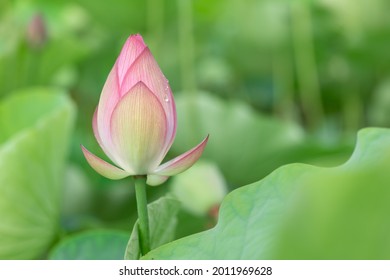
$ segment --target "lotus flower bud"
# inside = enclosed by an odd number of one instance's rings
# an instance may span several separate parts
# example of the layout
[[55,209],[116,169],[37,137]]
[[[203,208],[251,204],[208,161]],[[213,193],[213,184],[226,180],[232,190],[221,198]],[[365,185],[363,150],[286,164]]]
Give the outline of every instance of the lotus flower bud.
[[129,176],[147,175],[147,184],[154,186],[162,183],[167,180],[169,176],[175,175],[184,171],[193,165],[200,157],[208,141],[208,136],[198,145],[185,153],[161,165],[161,163],[171,146],[175,137],[177,124],[175,102],[168,81],[164,76],[148,48],[140,35],[132,35],[127,40],[104,85],[99,102],[94,114],[92,124],[95,136],[104,153],[110,158],[115,165],[109,163],[94,155],[82,146],[83,152],[88,162],[95,171],[110,179],[119,179]]
[[30,21],[27,27],[27,31],[26,35],[28,44],[33,48],[41,48],[45,43],[47,39],[47,32],[45,22],[43,17],[41,14],[37,14],[33,16],[33,17]]

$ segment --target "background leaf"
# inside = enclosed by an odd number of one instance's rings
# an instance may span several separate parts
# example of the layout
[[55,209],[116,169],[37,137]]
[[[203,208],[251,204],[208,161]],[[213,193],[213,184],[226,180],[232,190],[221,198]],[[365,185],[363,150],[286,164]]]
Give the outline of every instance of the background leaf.
[[200,93],[195,97],[182,95],[177,98],[178,122],[178,132],[172,149],[178,154],[199,142],[202,137],[210,133],[210,140],[202,157],[210,159],[217,163],[228,182],[237,186],[250,183],[262,178],[281,165],[293,162],[312,162],[321,163],[321,159],[326,159],[327,164],[334,165],[345,160],[352,150],[351,146],[340,144],[334,145],[330,144],[324,145],[314,139],[307,137],[303,130],[296,124],[271,118],[257,113],[243,103],[237,102],[227,102],[205,93]]
[[123,259],[123,255],[128,239],[128,233],[119,231],[105,230],[99,229],[101,230],[93,230],[73,235],[66,238],[57,245],[50,254],[50,259],[57,260],[119,260]]
[[8,98],[2,101],[0,105],[0,259],[27,259],[43,257],[44,253],[58,236],[59,226],[61,184],[69,137],[74,118],[74,108],[72,103],[62,91],[41,88],[15,92]]
[[390,255],[390,220],[382,214],[390,211],[390,191],[388,184],[390,177],[388,170],[390,163],[390,129],[363,129],[359,134],[357,148],[347,164],[334,168],[321,168],[299,164],[287,165],[277,170],[263,180],[234,191],[227,196],[221,206],[220,219],[216,228],[178,240],[151,251],[145,258],[151,259],[388,259]]
[[227,188],[226,183],[219,169],[214,163],[200,159],[194,166],[184,172],[173,177],[170,187],[170,191],[173,196],[180,201],[182,209],[196,216],[206,216],[214,207],[218,207],[227,193]]
[[[151,238],[151,249],[154,249],[174,239],[177,221],[177,215],[180,208],[180,203],[175,199],[168,196],[165,196],[153,202],[148,205],[150,230]],[[138,219],[133,228],[133,230],[127,246],[125,255],[125,259],[131,260],[135,260],[140,258],[140,251],[138,231]]]

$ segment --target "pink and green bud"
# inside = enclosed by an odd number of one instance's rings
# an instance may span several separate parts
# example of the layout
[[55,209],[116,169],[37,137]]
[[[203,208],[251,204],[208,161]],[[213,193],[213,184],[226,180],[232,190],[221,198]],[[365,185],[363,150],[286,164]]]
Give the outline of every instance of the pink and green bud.
[[30,47],[35,49],[39,49],[43,47],[47,40],[47,31],[45,21],[42,15],[40,14],[35,14],[30,21],[27,27],[26,33],[27,41]]
[[184,171],[193,165],[200,157],[208,141],[208,137],[195,147],[187,152],[161,165],[175,138],[177,122],[175,104],[169,84],[145,43],[140,35],[132,35],[127,40],[104,85],[99,102],[93,117],[93,130],[96,138],[103,151],[112,161],[115,165],[109,163],[94,155],[82,146],[83,152],[88,162],[95,171],[104,176],[111,179],[120,179],[128,176],[147,175],[147,183],[154,186],[165,182],[169,177]]

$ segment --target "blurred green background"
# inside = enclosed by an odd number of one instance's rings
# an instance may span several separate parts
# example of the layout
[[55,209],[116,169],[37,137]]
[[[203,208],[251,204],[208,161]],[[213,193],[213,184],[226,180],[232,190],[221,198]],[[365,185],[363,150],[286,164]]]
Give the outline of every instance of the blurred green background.
[[[91,1],[1,0],[0,5],[0,105],[0,163],[7,167],[0,171],[0,192],[7,204],[0,199],[0,250],[0,258],[47,258],[50,250],[64,238],[88,230],[109,230],[116,233],[119,245],[131,230],[136,218],[135,198],[131,180],[111,181],[95,173],[87,164],[80,150],[80,143],[105,158],[93,136],[91,120],[106,78],[128,36],[135,33],[141,33],[171,85],[178,110],[178,127],[176,141],[167,157],[172,157],[187,150],[210,132],[210,141],[202,158],[204,162],[194,166],[193,174],[181,175],[156,188],[149,188],[148,199],[152,201],[170,191],[183,198],[184,207],[189,197],[199,199],[199,210],[192,201],[179,214],[176,236],[181,237],[210,228],[215,224],[215,209],[228,191],[262,179],[281,165],[296,162],[310,163],[322,166],[335,166],[346,161],[352,153],[358,130],[366,126],[390,126],[390,2],[385,0],[294,0],[214,0],[146,0]],[[18,141],[28,141],[27,151],[33,151],[38,144],[49,151],[25,157],[21,155],[11,156],[9,150],[23,150]],[[35,201],[40,208],[45,200],[56,201],[42,210],[44,218],[27,215],[36,205],[28,202],[33,196],[42,198]],[[36,235],[29,254],[23,253],[23,248],[13,248],[11,242],[30,239]],[[48,168],[53,160],[48,157],[50,153],[59,160],[58,167]],[[203,185],[211,184],[203,192],[195,191],[197,183]],[[39,194],[25,195],[28,184]],[[17,173],[10,168],[9,158],[16,162]],[[19,160],[31,174],[20,172]],[[68,119],[56,120],[56,112],[63,114]],[[22,212],[16,205],[19,200],[26,207]],[[56,180],[56,192],[49,192],[53,185]],[[33,184],[47,184],[47,188],[38,187]],[[32,230],[22,233],[28,224]],[[25,176],[26,184],[19,182]]]

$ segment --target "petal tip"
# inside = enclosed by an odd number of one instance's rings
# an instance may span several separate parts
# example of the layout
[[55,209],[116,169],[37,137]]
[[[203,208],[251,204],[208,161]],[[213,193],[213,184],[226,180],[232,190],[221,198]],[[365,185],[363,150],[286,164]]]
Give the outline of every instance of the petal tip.
[[[134,50],[132,51],[139,50],[136,52],[139,52],[146,48],[147,47],[144,41],[142,36],[139,34],[131,34],[127,39],[123,47],[123,49],[130,50]],[[139,53],[138,54],[139,56]]]
[[167,176],[172,176],[180,173],[186,170],[192,166],[199,159],[202,154],[207,143],[209,138],[208,134],[199,144],[190,150],[179,156],[157,167],[153,174]]
[[142,36],[138,33],[130,35],[128,39],[129,43],[131,42],[136,43],[143,44],[145,46],[147,45],[145,44]]
[[84,155],[86,159],[89,164],[96,172],[105,177],[111,179],[116,180],[124,178],[129,176],[132,175],[124,170],[117,167],[105,161],[93,154],[87,149],[82,145],[81,144],[81,148]]
[[143,40],[142,35],[136,34],[128,37],[124,45],[123,46],[119,56],[116,63],[116,69],[118,80],[119,89],[121,88],[123,80],[125,76],[129,69],[137,59],[140,55],[147,47]]

